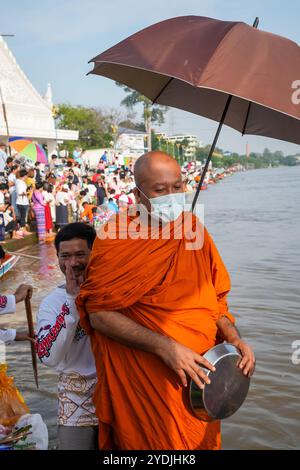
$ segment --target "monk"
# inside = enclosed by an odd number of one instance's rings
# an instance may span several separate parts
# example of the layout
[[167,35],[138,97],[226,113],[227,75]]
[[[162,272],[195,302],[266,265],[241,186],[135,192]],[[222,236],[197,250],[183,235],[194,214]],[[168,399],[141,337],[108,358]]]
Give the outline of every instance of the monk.
[[[220,421],[204,422],[194,416],[190,407],[188,397],[188,383],[192,378],[201,389],[209,380],[199,366],[204,366],[213,371],[213,366],[203,358],[203,354],[217,343],[217,335],[240,349],[242,356],[239,366],[245,375],[253,374],[255,359],[252,350],[240,337],[228,308],[226,298],[230,288],[230,279],[214,243],[205,228],[203,243],[199,249],[187,250],[184,237],[175,237],[175,225],[170,214],[170,238],[124,237],[125,230],[117,216],[117,229],[115,238],[96,237],[87,273],[87,278],[77,298],[77,304],[83,328],[89,333],[96,362],[98,383],[94,398],[100,428],[99,447],[106,450],[174,450],[221,449]],[[162,152],[151,152],[139,157],[134,169],[136,200],[147,210],[150,218],[156,216],[154,206],[161,196],[165,199],[180,200],[184,190],[180,167],[174,159]],[[161,219],[159,229],[164,230],[165,220]],[[163,217],[169,218],[164,206]]]
[[82,203],[83,211],[80,215],[80,219],[84,221],[85,220],[87,219],[89,222],[93,222],[93,209],[98,207],[92,204],[88,204],[88,202],[84,202]]

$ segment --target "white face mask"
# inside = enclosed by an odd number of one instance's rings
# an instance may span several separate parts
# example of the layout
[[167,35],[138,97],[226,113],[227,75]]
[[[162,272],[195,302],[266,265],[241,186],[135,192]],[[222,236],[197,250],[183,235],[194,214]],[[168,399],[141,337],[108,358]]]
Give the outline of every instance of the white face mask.
[[180,216],[185,209],[186,200],[185,199],[186,193],[184,192],[173,193],[153,198],[148,198],[142,190],[138,188],[141,192],[149,201],[151,205],[151,214],[150,214],[153,219],[167,223],[174,221]]

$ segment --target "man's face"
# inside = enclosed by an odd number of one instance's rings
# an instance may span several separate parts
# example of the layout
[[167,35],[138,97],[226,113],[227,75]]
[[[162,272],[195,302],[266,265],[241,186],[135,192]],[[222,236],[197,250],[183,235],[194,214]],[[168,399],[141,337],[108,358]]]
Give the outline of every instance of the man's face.
[[85,240],[75,238],[68,241],[64,241],[60,242],[58,256],[59,266],[61,270],[64,275],[66,274],[66,265],[69,264],[74,274],[74,278],[80,277],[84,272],[88,264],[89,258],[91,251],[88,247],[87,241]]
[[148,198],[153,198],[165,195],[184,191],[184,187],[182,179],[180,166],[173,162],[164,162],[156,161],[151,164],[151,166],[146,173],[145,177],[140,185],[142,192],[140,192],[136,187],[134,191],[137,203],[141,203],[145,205],[150,212],[151,206],[149,200],[142,194],[145,193]]

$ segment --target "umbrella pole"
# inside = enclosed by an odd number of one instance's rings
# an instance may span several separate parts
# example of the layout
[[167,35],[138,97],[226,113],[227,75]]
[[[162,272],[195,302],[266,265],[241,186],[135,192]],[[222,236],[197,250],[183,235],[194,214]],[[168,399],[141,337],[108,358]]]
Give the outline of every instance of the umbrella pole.
[[212,144],[210,150],[209,154],[206,161],[204,168],[202,172],[200,181],[197,188],[192,204],[191,211],[194,212],[194,210],[204,179],[207,172],[208,168],[210,162],[214,151],[223,125],[232,99],[232,95],[229,95],[220,121],[219,125]]

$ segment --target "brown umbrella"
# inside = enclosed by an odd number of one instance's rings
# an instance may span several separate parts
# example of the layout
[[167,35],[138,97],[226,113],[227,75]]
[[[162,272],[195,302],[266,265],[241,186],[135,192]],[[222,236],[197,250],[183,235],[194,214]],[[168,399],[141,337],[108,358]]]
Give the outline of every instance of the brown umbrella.
[[[294,98],[296,81],[300,79],[300,49],[297,44],[283,37],[266,32],[257,30],[258,18],[251,27],[243,22],[231,22],[196,16],[187,16],[170,19],[153,25],[133,35],[92,59],[95,67],[91,73],[104,76],[127,85],[145,95],[155,103],[174,107],[207,117],[220,123],[206,166],[207,167],[217,141],[223,123],[245,134],[261,135],[300,144],[300,106]],[[204,170],[194,201],[193,207],[201,187],[205,172]]]
[[[35,337],[32,312],[31,306],[30,295],[27,294],[25,301],[26,314],[27,318],[28,328],[29,337],[34,339]],[[39,388],[38,380],[37,359],[35,350],[34,343],[30,342],[31,347],[31,351],[32,363],[35,381],[37,388]]]

